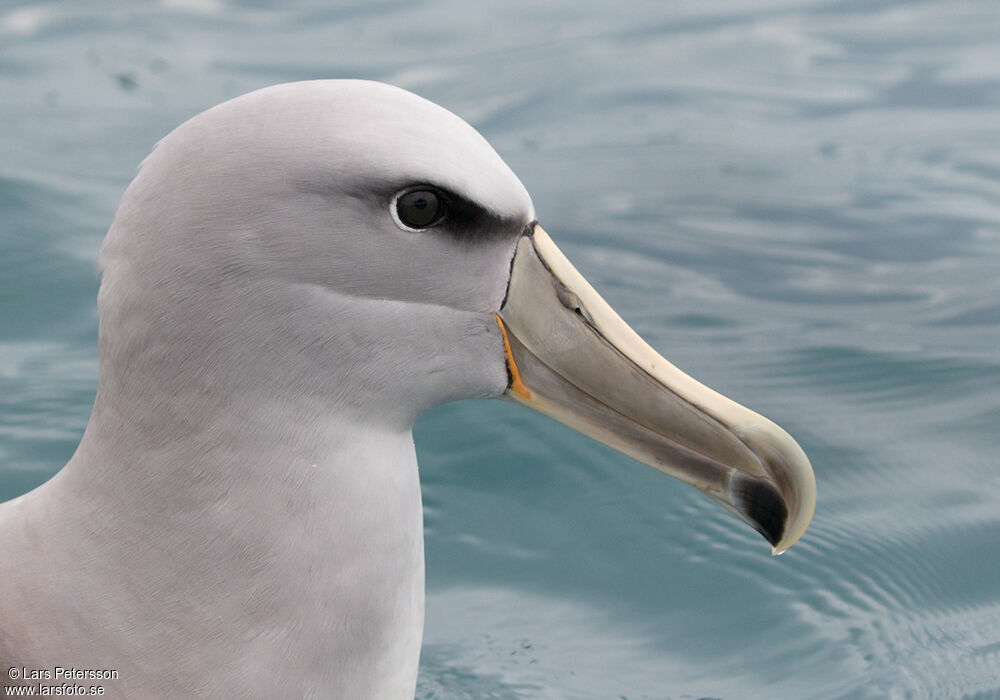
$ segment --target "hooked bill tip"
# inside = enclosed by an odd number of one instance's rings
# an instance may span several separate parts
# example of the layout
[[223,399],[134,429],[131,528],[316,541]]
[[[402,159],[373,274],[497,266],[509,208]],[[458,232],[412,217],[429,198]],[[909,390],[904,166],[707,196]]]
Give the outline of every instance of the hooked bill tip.
[[762,480],[735,474],[730,486],[732,504],[756,530],[764,536],[774,549],[774,554],[781,554],[776,548],[783,536],[788,516],[788,510],[783,498],[774,486]]

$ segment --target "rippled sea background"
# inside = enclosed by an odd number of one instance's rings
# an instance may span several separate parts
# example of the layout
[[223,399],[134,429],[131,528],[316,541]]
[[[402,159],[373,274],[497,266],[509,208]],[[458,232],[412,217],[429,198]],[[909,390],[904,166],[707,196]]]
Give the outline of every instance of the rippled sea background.
[[425,499],[428,602],[418,698],[1000,698],[1000,4],[995,0],[710,0],[699,2],[332,2],[193,0],[132,2],[66,0],[34,3],[0,2],[0,501],[44,482],[70,457],[85,426],[97,383],[96,253],[121,193],[154,142],[186,118],[225,99],[268,84],[318,77],[371,77],[414,90],[460,114],[486,136],[527,185],[544,227],[611,304],[664,355],[700,380],[773,418],[799,439],[815,466],[820,497],[812,527],[798,546],[776,559],[761,538],[693,490],[534,413],[501,402],[466,402],[435,409],[415,429]]

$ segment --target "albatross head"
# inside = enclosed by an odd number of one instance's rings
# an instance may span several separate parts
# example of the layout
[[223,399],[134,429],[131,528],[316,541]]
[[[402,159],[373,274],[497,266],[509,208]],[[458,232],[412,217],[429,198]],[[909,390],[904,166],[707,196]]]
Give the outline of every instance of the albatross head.
[[815,484],[809,462],[795,441],[772,422],[693,381],[642,341],[570,264],[537,222],[530,196],[510,169],[474,129],[442,108],[400,89],[363,81],[317,81],[276,86],[238,98],[199,115],[165,138],[147,159],[126,194],[102,250],[101,392],[128,393],[131,378],[143,374],[143,391],[169,392],[192,386],[222,407],[235,400],[308,405],[316,416],[336,415],[407,429],[424,409],[447,401],[471,397],[503,397],[533,407],[701,490],[759,531],[780,553],[802,536],[814,510]]

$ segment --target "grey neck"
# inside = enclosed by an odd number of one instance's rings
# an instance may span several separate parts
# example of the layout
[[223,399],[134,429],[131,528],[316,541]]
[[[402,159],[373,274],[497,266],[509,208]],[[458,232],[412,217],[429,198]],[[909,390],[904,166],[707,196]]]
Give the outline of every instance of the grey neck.
[[[39,624],[28,653],[39,663],[121,665],[121,694],[130,698],[171,694],[270,696],[413,697],[423,616],[423,551],[421,502],[415,455],[410,430],[364,428],[341,417],[337,421],[318,419],[308,405],[282,405],[260,402],[215,408],[218,413],[195,420],[163,408],[159,415],[179,423],[164,431],[148,430],[156,415],[136,412],[130,402],[99,396],[87,433],[69,465],[48,484],[0,510],[0,517],[19,521],[11,539],[0,547],[0,559],[32,562],[30,570],[3,573],[0,614],[30,627],[40,620],[60,619],[58,630]],[[41,541],[45,549],[25,555]],[[288,669],[287,676],[273,673],[275,667]]]

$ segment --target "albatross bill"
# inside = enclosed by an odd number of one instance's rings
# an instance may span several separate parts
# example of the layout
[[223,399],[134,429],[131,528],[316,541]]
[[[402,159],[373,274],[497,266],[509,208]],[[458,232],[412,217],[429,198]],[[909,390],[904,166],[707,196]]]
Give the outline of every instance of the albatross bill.
[[799,539],[811,520],[815,502],[815,484],[811,466],[798,444],[777,425],[690,378],[659,355],[621,319],[562,254],[543,229],[536,225],[531,233],[520,240],[515,253],[507,297],[496,318],[504,334],[505,350],[511,381],[506,396],[517,402],[532,407],[634,458],[699,489],[760,532],[779,555]]

